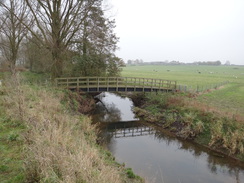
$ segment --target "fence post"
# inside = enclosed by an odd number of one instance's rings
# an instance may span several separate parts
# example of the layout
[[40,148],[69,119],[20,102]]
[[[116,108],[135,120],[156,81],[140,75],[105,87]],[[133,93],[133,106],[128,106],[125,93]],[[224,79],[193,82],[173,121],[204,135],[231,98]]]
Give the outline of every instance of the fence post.
[[89,93],[89,78],[87,78],[87,90]]
[[100,82],[99,77],[97,77],[97,93],[99,90],[99,84],[100,86],[99,80]]
[[77,91],[79,88],[79,78],[77,78]]

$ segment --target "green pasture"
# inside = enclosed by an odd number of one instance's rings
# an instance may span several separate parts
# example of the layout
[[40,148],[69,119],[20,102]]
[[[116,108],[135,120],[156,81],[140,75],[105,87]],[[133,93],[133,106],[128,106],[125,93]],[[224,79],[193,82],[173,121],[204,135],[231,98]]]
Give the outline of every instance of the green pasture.
[[122,72],[122,76],[127,77],[135,77],[154,78],[170,80],[176,80],[179,85],[187,85],[188,87],[205,86],[222,82],[227,81],[235,83],[240,83],[244,84],[244,66],[206,66],[184,65],[144,65],[140,66],[130,66],[124,67]]
[[144,66],[130,66],[124,67],[121,75],[124,77],[133,77],[152,78],[156,78],[170,80],[176,80],[179,85],[185,85],[189,88],[193,88],[210,87],[214,85],[222,82],[229,81],[229,83],[217,90],[200,95],[197,99],[201,102],[206,103],[223,111],[230,112],[234,114],[244,114],[244,66],[204,66],[182,65],[146,65]]

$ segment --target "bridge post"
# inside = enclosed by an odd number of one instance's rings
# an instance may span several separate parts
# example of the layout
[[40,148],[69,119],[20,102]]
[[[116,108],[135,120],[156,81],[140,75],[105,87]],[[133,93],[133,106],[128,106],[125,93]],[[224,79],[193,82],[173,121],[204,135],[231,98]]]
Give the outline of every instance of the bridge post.
[[143,93],[145,90],[145,78],[143,78]]
[[162,82],[161,78],[159,81],[160,81],[159,84],[159,90],[157,91],[160,91]]
[[87,90],[89,93],[89,78],[87,78]]
[[79,90],[79,79],[78,77],[76,83],[77,81],[77,90]]
[[118,76],[116,79],[116,90],[118,93]]
[[134,92],[136,87],[136,82],[137,78],[134,78]]
[[170,81],[169,88],[170,91],[173,89],[172,84],[173,86],[172,81]]

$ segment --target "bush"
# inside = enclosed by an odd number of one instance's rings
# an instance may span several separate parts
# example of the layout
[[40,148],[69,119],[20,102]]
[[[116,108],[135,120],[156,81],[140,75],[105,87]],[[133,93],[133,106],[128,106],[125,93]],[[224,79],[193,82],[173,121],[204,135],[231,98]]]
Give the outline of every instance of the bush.
[[126,171],[127,177],[130,178],[136,178],[136,176],[132,170],[131,168],[127,168]]

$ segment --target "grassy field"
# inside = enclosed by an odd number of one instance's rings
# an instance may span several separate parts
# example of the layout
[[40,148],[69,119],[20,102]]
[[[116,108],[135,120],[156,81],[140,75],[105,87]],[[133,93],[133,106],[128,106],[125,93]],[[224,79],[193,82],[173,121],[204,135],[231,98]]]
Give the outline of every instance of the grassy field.
[[127,77],[134,77],[155,78],[171,80],[177,80],[178,84],[190,86],[194,87],[199,86],[204,86],[222,82],[229,81],[235,83],[240,83],[244,84],[244,67],[236,66],[205,66],[177,65],[173,66],[155,65],[147,65],[143,66],[130,66],[124,67],[122,72],[122,76]]
[[211,92],[202,94],[197,97],[197,101],[207,104],[220,110],[224,112],[230,112],[234,114],[238,114],[243,116],[244,112],[244,66],[203,66],[177,65],[173,66],[155,65],[148,65],[144,66],[130,66],[124,67],[122,72],[122,76],[127,77],[132,77],[155,78],[171,80],[176,80],[179,85],[186,85],[190,88],[205,87],[210,87],[214,85],[222,82],[229,81],[229,84],[225,85],[225,86],[218,90],[214,90]]

